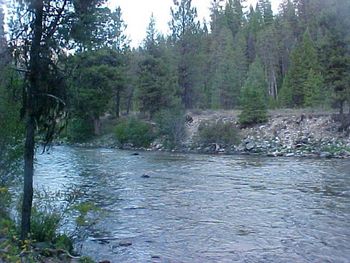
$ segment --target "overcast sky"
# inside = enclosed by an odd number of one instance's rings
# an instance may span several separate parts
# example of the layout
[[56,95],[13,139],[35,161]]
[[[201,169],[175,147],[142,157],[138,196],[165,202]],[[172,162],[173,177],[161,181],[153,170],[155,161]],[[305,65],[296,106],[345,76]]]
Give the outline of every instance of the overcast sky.
[[[145,37],[146,30],[152,11],[156,20],[157,29],[164,34],[168,32],[168,23],[170,20],[170,7],[173,6],[173,0],[109,0],[109,6],[113,9],[117,6],[121,6],[123,18],[127,25],[127,34],[132,41],[132,46],[137,47]],[[192,0],[192,4],[197,8],[198,17],[201,21],[205,18],[209,22],[209,7],[212,0]],[[279,4],[282,0],[271,0],[274,12],[276,12]],[[257,1],[258,0],[247,0],[248,5],[252,3],[254,7]]]

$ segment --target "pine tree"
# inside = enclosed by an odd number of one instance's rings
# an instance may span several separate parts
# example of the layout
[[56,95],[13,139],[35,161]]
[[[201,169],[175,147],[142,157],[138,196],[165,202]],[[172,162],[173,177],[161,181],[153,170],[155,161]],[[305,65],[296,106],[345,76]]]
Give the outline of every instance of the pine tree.
[[227,25],[231,32],[233,37],[235,37],[237,33],[241,28],[243,21],[243,12],[241,2],[240,0],[228,0],[226,3],[225,9],[224,10],[224,14]]
[[246,81],[242,90],[241,99],[242,111],[239,117],[239,122],[243,125],[249,125],[253,124],[260,123],[267,121],[267,97],[266,88],[267,84],[263,67],[258,57],[257,60],[251,64],[248,72],[248,76]]
[[196,21],[197,17],[197,12],[196,8],[192,7],[192,0],[182,0],[179,2],[174,0],[174,7],[171,8],[172,19],[170,24],[170,28],[172,33],[172,40],[175,47],[178,69],[178,82],[181,92],[182,103],[187,109],[195,107],[195,102],[198,97],[198,82],[196,82],[196,78],[198,78],[197,52],[198,46],[197,42],[199,29],[200,27],[198,22]]
[[[282,91],[283,96],[282,100],[286,106],[299,107],[304,106],[305,102],[313,99],[309,98],[306,98],[306,96],[311,96],[310,91],[307,91],[305,85],[308,79],[309,73],[311,69],[314,75],[320,73],[320,66],[318,60],[317,52],[315,48],[312,40],[308,30],[306,30],[303,37],[303,41],[294,49],[291,55],[291,65],[283,84]],[[320,94],[314,94],[313,97],[318,97]],[[308,83],[310,89],[310,79]],[[314,78],[312,75],[309,77]],[[318,90],[314,90],[315,92]]]
[[263,23],[265,25],[272,25],[273,23],[273,14],[271,5],[271,1],[269,0],[258,0],[258,4],[260,11],[262,15]]
[[[71,37],[67,37],[67,31],[71,32],[73,23],[74,25],[78,21],[73,19],[79,14],[84,14],[91,13],[86,16],[93,17],[94,8],[102,1],[97,0],[91,1],[63,1],[27,0],[14,2],[17,13],[12,24],[13,34],[18,33],[14,41],[13,46],[14,52],[18,54],[18,59],[23,59],[26,63],[19,62],[26,67],[26,86],[23,90],[23,105],[22,113],[25,123],[24,170],[24,179],[21,228],[21,238],[23,242],[27,238],[30,232],[30,228],[33,194],[34,154],[36,142],[36,136],[40,131],[44,136],[44,141],[48,143],[52,140],[54,135],[57,130],[58,121],[64,117],[65,79],[59,69],[59,65],[60,51],[70,45],[65,41]],[[26,28],[31,30],[22,30]],[[62,23],[64,19],[66,23]]]
[[337,21],[336,15],[330,15],[322,22],[325,31],[325,35],[322,42],[321,49],[321,60],[326,87],[333,93],[333,104],[339,108],[339,113],[343,115],[346,102],[350,104],[350,88],[349,84],[350,80],[350,52],[348,42],[349,36],[348,29],[350,25],[345,24],[344,21]]
[[143,57],[139,64],[138,75],[138,86],[137,99],[138,97],[140,111],[144,113],[148,113],[151,120],[157,112],[166,107],[170,108],[174,103],[175,90],[174,87],[176,83],[173,78],[164,53],[160,45],[161,40],[155,26],[155,21],[152,14],[147,30],[147,34],[143,46]]
[[276,29],[274,25],[270,25],[261,30],[258,35],[258,53],[264,66],[266,78],[268,83],[268,88],[267,86],[269,96],[273,100],[277,100],[278,96],[278,90],[279,64],[279,52],[277,40],[277,34]]
[[0,64],[2,64],[4,60],[3,61],[4,55],[7,53],[6,48],[7,50],[7,45],[6,40],[4,28],[4,13],[2,8],[0,5],[0,55],[2,58]]
[[304,106],[308,107],[312,107],[319,106],[326,103],[325,98],[328,96],[325,96],[324,87],[324,83],[323,78],[320,72],[316,72],[312,69],[310,69],[308,73],[307,78],[304,84],[304,89],[305,97]]
[[279,14],[277,15],[276,22],[277,37],[278,39],[279,51],[281,70],[281,74],[284,78],[288,71],[290,64],[290,53],[295,47],[299,38],[299,29],[298,18],[296,15],[296,11],[294,6],[291,0],[286,0],[281,3],[279,10]]
[[213,51],[212,61],[211,65],[212,65],[212,107],[218,109],[218,108],[231,109],[233,108],[233,106],[238,104],[238,99],[240,87],[235,78],[235,60],[236,60],[233,47],[233,37],[229,28],[223,27],[218,38],[213,41],[212,51]]
[[253,7],[254,6],[250,6],[248,16],[247,24],[245,28],[247,36],[247,58],[249,63],[252,63],[255,59],[257,51],[257,40],[258,32],[261,30],[262,26],[262,21],[261,14],[259,10],[259,6],[257,5],[255,11]]

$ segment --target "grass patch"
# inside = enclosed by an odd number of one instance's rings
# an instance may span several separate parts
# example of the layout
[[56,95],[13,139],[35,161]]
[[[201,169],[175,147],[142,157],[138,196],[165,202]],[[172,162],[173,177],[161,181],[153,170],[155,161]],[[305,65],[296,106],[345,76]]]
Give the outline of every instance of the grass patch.
[[200,124],[198,128],[197,141],[199,143],[209,144],[214,143],[225,145],[235,145],[240,143],[239,131],[233,123],[229,122],[218,121],[214,123],[212,122],[204,122]]

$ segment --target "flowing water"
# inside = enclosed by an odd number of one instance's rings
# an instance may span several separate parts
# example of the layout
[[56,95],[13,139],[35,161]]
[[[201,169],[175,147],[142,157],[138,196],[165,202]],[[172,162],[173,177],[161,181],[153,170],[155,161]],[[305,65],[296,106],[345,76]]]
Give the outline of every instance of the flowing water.
[[[217,156],[142,152],[136,156],[132,152],[106,149],[85,149],[60,146],[53,149],[50,154],[38,155],[35,182],[37,187],[43,186],[56,191],[73,185],[85,191],[85,199],[94,203],[104,211],[94,229],[82,244],[82,252],[97,260],[109,260],[113,262],[350,262],[350,160],[340,160],[281,158],[269,158],[242,156]],[[150,178],[142,177],[146,173]]]

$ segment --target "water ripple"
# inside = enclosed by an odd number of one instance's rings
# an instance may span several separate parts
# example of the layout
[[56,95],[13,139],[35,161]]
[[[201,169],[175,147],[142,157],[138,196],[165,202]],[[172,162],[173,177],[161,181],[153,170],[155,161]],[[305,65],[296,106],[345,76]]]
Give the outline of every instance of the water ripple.
[[[65,147],[56,147],[50,155],[39,155],[36,166],[35,184],[39,187],[44,186],[54,190],[60,190],[70,185],[75,185],[86,191],[86,198],[105,210],[106,214],[95,227],[95,233],[83,243],[83,252],[97,260],[106,259],[117,262],[350,262],[350,191],[349,162],[344,160],[335,160],[267,158],[240,156],[217,156],[151,153],[142,152],[139,156],[132,156],[131,152],[105,149],[80,149]],[[107,241],[97,242],[101,234]],[[119,245],[128,240],[128,246]],[[147,174],[150,178],[142,178],[142,174]]]

